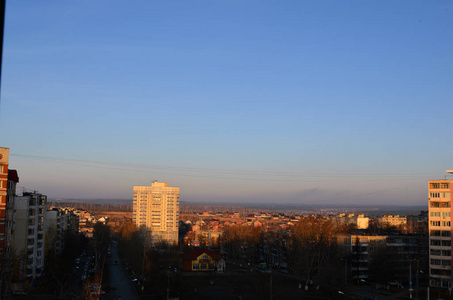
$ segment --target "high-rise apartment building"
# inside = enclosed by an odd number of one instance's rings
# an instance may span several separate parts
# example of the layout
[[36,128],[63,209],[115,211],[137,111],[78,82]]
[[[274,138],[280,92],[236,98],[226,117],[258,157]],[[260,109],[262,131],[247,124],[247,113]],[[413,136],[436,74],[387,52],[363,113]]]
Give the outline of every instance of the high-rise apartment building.
[[15,253],[19,261],[19,268],[17,271],[19,280],[27,279],[28,284],[34,279],[40,276],[44,270],[45,242],[45,222],[46,214],[47,196],[41,194],[37,192],[24,192],[22,196],[15,197],[15,219],[14,242]]
[[178,244],[179,214],[179,201],[180,189],[177,187],[168,187],[167,183],[154,181],[150,186],[134,186],[133,207],[133,221],[140,230],[145,230],[150,233],[154,243],[158,241],[164,241],[173,244]]
[[448,287],[452,287],[452,242],[451,238],[452,232],[451,221],[451,217],[453,190],[453,180],[430,180],[428,183],[429,209],[429,254],[430,286]]
[[7,196],[8,174],[9,152],[9,148],[0,148],[0,261],[2,261],[6,245],[6,216]]

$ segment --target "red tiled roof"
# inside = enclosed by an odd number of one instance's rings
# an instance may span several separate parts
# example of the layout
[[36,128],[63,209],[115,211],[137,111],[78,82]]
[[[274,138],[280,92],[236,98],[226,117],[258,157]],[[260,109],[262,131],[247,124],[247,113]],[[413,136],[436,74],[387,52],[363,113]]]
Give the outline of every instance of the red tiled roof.
[[206,249],[202,248],[198,248],[196,249],[195,249],[185,255],[185,260],[196,260],[196,258],[203,254],[206,254],[216,261],[222,259],[216,252]]

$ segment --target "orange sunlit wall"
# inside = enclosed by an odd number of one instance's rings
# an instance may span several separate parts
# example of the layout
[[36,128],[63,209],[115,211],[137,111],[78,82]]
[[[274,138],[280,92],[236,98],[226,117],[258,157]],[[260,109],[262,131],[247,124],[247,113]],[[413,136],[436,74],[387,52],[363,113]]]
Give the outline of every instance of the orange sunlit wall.
[[3,258],[5,243],[5,226],[6,218],[5,220],[6,210],[6,203],[8,171],[9,149],[7,148],[0,148],[0,262]]

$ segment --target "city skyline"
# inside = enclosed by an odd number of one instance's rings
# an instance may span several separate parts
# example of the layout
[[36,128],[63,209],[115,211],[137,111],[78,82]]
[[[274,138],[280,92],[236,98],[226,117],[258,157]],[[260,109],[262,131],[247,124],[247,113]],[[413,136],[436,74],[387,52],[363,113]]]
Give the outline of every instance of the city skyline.
[[126,6],[106,1],[67,3],[40,2],[27,4],[10,1],[6,8],[0,119],[2,147],[10,147],[10,169],[17,169],[21,180],[17,186],[39,191],[51,198],[132,198],[131,188],[155,180],[169,182],[185,191],[180,201],[293,203],[316,204],[343,203],[424,205],[428,203],[426,180],[450,178],[444,171],[451,168],[453,143],[447,133],[451,124],[453,63],[452,14],[447,1],[398,3],[388,1],[365,3],[360,1],[311,3],[243,2],[213,3],[200,1],[191,3],[135,2]]

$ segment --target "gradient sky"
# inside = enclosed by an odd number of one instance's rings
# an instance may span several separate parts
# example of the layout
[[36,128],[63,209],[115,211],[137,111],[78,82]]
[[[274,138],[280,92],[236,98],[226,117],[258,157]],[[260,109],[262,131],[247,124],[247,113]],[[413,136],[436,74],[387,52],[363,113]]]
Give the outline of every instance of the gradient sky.
[[10,167],[18,170],[21,187],[38,190],[52,198],[131,198],[133,185],[149,185],[154,178],[181,187],[181,200],[213,202],[344,203],[423,205],[427,203],[427,180],[444,178],[446,169],[453,169],[453,6],[450,1],[103,1],[42,1],[8,1],[6,11],[0,116],[0,146],[10,147]]

